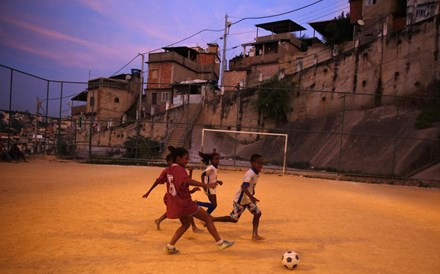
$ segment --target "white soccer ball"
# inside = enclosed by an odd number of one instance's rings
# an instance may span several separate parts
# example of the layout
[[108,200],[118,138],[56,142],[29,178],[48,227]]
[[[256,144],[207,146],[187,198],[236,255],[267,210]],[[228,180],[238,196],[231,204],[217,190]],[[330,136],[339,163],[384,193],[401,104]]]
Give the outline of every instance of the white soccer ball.
[[283,254],[282,259],[282,263],[286,269],[292,270],[296,269],[298,265],[300,260],[298,254],[293,251],[287,251]]

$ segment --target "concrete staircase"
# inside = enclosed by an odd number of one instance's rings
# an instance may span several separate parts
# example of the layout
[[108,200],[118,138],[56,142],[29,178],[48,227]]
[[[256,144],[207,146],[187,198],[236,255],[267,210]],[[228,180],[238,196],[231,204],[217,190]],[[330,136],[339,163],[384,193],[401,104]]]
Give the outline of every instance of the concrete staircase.
[[170,146],[179,147],[185,147],[185,141],[189,136],[192,130],[193,126],[200,114],[203,104],[203,99],[199,104],[192,104],[186,105],[182,115],[179,121],[169,128],[165,136],[164,141],[164,149],[161,155],[162,158],[165,158],[169,151],[167,148]]

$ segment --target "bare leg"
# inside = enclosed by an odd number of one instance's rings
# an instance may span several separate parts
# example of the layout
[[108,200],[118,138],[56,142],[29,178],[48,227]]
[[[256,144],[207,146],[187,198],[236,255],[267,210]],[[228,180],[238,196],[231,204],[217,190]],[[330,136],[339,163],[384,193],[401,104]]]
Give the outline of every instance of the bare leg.
[[216,196],[215,194],[212,194],[208,195],[208,198],[211,204],[211,205],[212,206],[207,209],[207,213],[210,214],[215,210],[217,206],[217,201]]
[[167,216],[165,212],[163,215],[154,221],[157,227],[157,230],[160,230],[160,224],[163,220],[167,218]]
[[214,222],[229,222],[236,223],[239,221],[235,219],[234,219],[229,216],[223,216],[219,217],[213,217],[212,220]]
[[212,219],[210,215],[203,210],[203,209],[199,207],[199,208],[195,214],[193,216],[198,219],[204,221],[209,232],[212,235],[216,242],[220,241],[221,239],[214,224]]
[[196,233],[200,233],[204,231],[198,228],[197,227],[194,221],[194,218],[192,217],[190,217],[190,221],[192,229],[193,232]]
[[187,230],[190,226],[190,220],[189,216],[183,216],[185,217],[180,217],[179,219],[181,223],[181,225],[176,231],[171,240],[169,244],[171,245],[175,245],[176,243]]
[[257,214],[254,214],[253,221],[253,229],[252,240],[264,240],[264,238],[258,235],[259,220],[261,216],[261,212]]

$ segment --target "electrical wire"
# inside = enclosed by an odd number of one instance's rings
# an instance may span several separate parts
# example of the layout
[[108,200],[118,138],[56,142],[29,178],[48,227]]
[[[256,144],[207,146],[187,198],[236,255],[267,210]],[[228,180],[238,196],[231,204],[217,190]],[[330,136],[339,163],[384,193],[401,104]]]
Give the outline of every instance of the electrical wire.
[[239,23],[245,20],[249,20],[262,19],[274,17],[280,16],[292,13],[306,8],[314,5],[318,3],[323,1],[324,0],[319,0],[312,3],[301,7],[296,9],[281,13],[273,15],[266,16],[252,17],[245,17],[235,22],[231,23],[231,25],[234,25]]
[[[285,12],[267,16],[251,17],[245,17],[235,22],[231,23],[228,27],[239,23],[245,20],[251,20],[268,18],[280,16],[295,12],[306,8],[314,5],[318,3],[323,1],[324,0],[319,0],[309,4],[296,9]],[[166,47],[170,47],[187,40],[201,33],[206,32],[224,32],[225,28],[221,29],[205,29],[201,30],[194,34],[184,38],[178,41],[168,45]],[[125,65],[115,72],[112,76],[116,75],[118,73],[125,68],[130,64],[140,55],[148,54],[163,49],[164,47],[159,47],[161,48],[159,48],[142,53],[140,53],[134,57]]]

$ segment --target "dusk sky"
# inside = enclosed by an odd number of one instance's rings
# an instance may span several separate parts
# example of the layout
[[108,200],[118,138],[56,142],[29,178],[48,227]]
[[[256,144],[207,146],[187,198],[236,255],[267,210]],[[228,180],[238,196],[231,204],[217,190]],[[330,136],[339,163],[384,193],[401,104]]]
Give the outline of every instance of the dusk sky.
[[[145,53],[167,46],[198,46],[205,48],[207,43],[218,43],[221,51],[223,46],[223,32],[226,13],[232,23],[227,41],[227,60],[231,59],[242,51],[241,44],[254,41],[257,29],[254,24],[290,19],[308,29],[306,36],[313,37],[313,31],[307,23],[331,19],[349,10],[348,0],[225,0],[221,1],[135,0],[120,1],[112,0],[0,0],[0,64],[50,80],[86,82],[91,78],[108,77],[116,73],[129,73],[131,68],[141,68],[139,53]],[[5,99],[10,85],[4,85],[4,81],[9,79],[9,71],[0,67],[0,109],[6,109]],[[175,43],[204,29],[219,31],[205,31],[189,39],[176,44]],[[250,17],[265,17],[284,13],[294,11],[284,15],[261,19],[243,19]],[[36,104],[34,95],[31,106]],[[73,86],[69,92],[75,92]],[[263,33],[260,28],[259,35]]]

